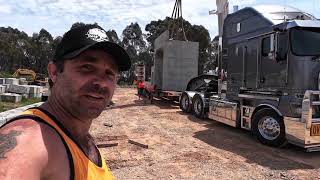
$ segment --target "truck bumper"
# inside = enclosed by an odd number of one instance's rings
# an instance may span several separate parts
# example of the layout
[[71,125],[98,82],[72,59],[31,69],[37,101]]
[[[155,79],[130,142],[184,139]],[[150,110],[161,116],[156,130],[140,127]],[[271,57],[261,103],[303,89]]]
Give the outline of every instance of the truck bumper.
[[320,106],[320,101],[315,101],[312,99],[319,99],[314,96],[320,96],[320,91],[315,91],[307,90],[305,93],[302,104],[301,118],[284,117],[284,121],[286,132],[286,136],[287,140],[291,143],[307,149],[307,151],[320,151],[320,118],[314,118],[315,113],[312,111],[315,109],[314,106]]
[[311,129],[306,127],[306,123],[302,122],[301,123],[301,118],[298,118],[284,117],[284,121],[286,134],[286,137],[288,141],[289,142],[303,148],[307,149],[307,151],[320,151],[320,136],[311,136]]

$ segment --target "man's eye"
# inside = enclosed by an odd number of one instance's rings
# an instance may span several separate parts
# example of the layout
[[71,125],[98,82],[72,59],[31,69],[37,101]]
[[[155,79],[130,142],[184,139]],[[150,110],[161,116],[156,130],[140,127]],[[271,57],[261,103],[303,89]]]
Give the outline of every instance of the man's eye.
[[94,68],[90,65],[83,65],[82,67],[81,65],[81,70],[88,71],[92,71],[93,69]]
[[112,82],[115,78],[114,74],[108,73],[106,73],[106,77],[108,80],[112,80]]

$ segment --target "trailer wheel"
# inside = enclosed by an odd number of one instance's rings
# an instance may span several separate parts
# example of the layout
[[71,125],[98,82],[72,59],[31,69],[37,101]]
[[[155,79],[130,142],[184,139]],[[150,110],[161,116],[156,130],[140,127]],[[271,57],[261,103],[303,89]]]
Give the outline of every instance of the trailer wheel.
[[199,95],[195,95],[192,102],[193,102],[193,111],[196,117],[202,119],[206,118],[205,117],[204,108],[204,104],[201,97]]
[[191,112],[192,107],[188,96],[186,93],[184,93],[181,95],[180,102],[180,109],[184,112],[188,113]]
[[286,140],[285,137],[285,128],[284,123],[282,117],[277,114],[274,110],[267,108],[269,109],[263,109],[258,111],[255,115],[253,121],[253,132],[259,141],[263,144],[265,144],[271,146],[278,147],[284,144]]

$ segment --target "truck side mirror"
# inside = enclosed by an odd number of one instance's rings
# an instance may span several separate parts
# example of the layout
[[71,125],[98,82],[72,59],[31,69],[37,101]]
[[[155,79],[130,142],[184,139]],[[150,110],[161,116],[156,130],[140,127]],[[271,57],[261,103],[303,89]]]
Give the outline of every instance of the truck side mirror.
[[277,41],[275,48],[275,59],[277,62],[286,60],[287,56],[288,46],[288,37],[286,33],[277,33],[276,36],[276,43]]
[[273,53],[275,50],[275,36],[276,35],[272,34],[270,36],[270,53]]
[[274,59],[274,60],[278,61],[279,57],[278,56],[278,33],[274,34],[271,34],[270,37],[270,51],[268,55],[270,59]]

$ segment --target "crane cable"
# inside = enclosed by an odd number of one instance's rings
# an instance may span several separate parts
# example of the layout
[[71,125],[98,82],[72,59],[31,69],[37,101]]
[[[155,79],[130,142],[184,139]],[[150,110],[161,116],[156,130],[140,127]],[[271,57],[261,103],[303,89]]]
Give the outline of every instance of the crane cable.
[[[188,41],[186,37],[183,23],[182,12],[182,7],[181,0],[176,0],[173,11],[171,17],[171,23],[169,23],[169,30],[170,36],[169,34],[169,39],[179,39],[178,33],[179,35],[179,30],[181,29],[183,37],[183,40]],[[181,27],[178,26],[181,24]],[[177,24],[176,26],[176,22],[177,20]],[[171,30],[171,34],[170,32]],[[176,34],[176,38],[175,36]]]

